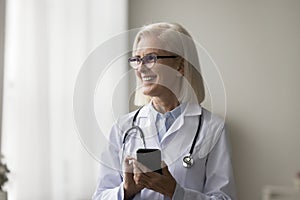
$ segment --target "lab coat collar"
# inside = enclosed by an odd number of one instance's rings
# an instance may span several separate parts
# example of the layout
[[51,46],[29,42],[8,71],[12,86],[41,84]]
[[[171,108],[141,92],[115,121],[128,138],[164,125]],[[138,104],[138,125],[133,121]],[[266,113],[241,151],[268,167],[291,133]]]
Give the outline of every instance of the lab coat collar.
[[177,131],[182,128],[183,125],[185,120],[185,117],[194,116],[200,115],[202,111],[201,106],[199,104],[195,104],[187,103],[184,110],[181,115],[180,115],[169,129],[162,139],[162,141],[164,140]]
[[190,116],[201,115],[202,113],[202,108],[200,104],[192,103],[187,103],[187,104],[183,113],[184,116]]
[[[192,116],[199,115],[203,112],[202,111],[201,105],[193,103],[187,103],[184,110],[180,116]],[[150,117],[151,109],[151,103],[153,102],[150,102],[150,103],[146,105],[141,109],[139,114],[138,117],[144,117],[142,118],[149,117]]]
[[[157,136],[156,138],[157,132],[155,124],[155,118],[153,114],[153,112],[151,112],[151,101],[150,103],[142,108],[137,118],[138,123],[144,131],[145,133],[145,137],[155,137],[155,141],[156,145],[159,145],[158,137]],[[164,136],[161,141],[161,144],[168,137],[177,131],[182,127],[184,123],[185,117],[201,115],[202,109],[200,105],[199,104],[195,104],[187,103],[183,112],[182,113],[175,121]],[[150,144],[154,146],[154,143]]]

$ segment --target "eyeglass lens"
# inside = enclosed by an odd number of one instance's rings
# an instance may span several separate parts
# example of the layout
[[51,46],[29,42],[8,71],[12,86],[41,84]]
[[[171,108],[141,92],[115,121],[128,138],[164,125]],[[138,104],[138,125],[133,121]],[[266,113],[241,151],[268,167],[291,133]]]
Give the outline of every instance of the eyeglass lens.
[[155,55],[147,55],[142,58],[138,57],[132,57],[128,59],[128,61],[131,67],[134,67],[132,68],[137,69],[142,62],[146,67],[151,68],[153,66],[157,59],[157,56]]

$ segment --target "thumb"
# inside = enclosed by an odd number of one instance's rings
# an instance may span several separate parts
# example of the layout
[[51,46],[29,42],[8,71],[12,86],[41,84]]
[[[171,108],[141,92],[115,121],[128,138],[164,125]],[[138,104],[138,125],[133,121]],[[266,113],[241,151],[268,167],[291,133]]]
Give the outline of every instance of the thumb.
[[168,167],[164,161],[162,161],[161,164],[162,171],[163,175],[170,176],[172,176],[170,172],[169,171]]
[[125,171],[123,172],[128,173],[132,173],[133,172],[133,168],[132,163],[133,158],[128,156],[129,157],[126,157],[123,164]]

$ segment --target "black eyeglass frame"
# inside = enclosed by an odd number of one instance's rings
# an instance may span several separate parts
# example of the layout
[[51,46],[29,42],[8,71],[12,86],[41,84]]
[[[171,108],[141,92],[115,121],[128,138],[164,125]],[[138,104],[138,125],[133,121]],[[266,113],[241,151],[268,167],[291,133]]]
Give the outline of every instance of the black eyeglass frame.
[[[128,58],[128,62],[130,66],[134,69],[139,69],[137,68],[141,65],[139,64],[145,64],[149,69],[153,67],[153,66],[157,61],[157,59],[163,59],[172,58],[176,58],[179,56],[162,56],[150,54],[151,55],[145,55],[147,56],[141,57],[143,58],[137,56]],[[153,56],[155,58],[153,62],[149,63],[145,63],[144,60],[145,57],[147,57],[148,56]],[[133,59],[138,59],[139,63],[136,67],[132,65],[131,60]],[[152,66],[150,67],[147,66],[147,64],[152,64]]]

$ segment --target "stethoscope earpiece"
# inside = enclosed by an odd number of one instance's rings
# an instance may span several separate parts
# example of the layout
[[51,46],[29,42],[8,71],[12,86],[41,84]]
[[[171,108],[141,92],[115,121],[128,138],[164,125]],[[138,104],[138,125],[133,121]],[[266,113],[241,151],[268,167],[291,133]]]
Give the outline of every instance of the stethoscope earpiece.
[[184,157],[183,158],[183,166],[186,168],[190,168],[193,164],[194,162],[192,157],[190,156],[192,155],[188,155]]

